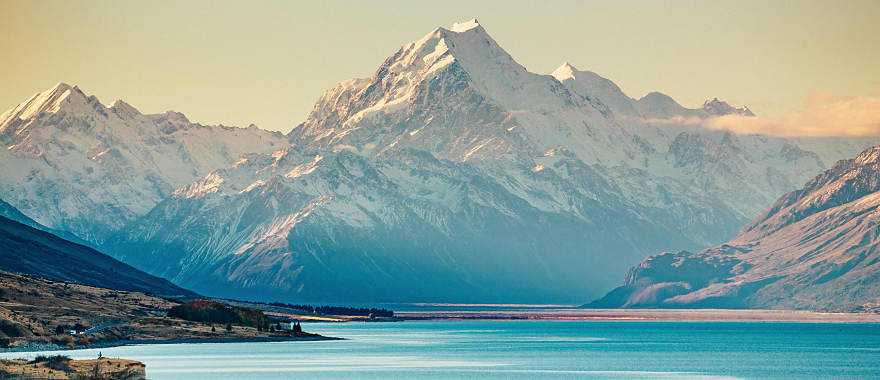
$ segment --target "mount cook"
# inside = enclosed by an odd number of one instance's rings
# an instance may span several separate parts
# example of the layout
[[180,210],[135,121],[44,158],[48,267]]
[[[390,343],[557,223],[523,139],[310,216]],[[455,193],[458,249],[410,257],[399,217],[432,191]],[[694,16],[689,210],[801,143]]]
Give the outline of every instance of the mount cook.
[[550,75],[531,73],[506,53],[475,19],[433,31],[396,51],[370,77],[344,81],[323,94],[306,120],[286,135],[260,130],[198,125],[175,112],[146,116],[121,100],[108,107],[74,87],[61,84],[0,115],[0,161],[9,173],[0,180],[0,197],[43,225],[75,234],[130,265],[207,295],[299,301],[443,301],[566,302],[599,296],[616,285],[619,273],[659,250],[696,250],[726,240],[770,202],[831,165],[876,142],[867,138],[793,138],[735,134],[675,120],[735,114],[748,118],[753,112],[713,99],[697,110],[686,108],[657,91],[633,100],[608,79],[565,63]]

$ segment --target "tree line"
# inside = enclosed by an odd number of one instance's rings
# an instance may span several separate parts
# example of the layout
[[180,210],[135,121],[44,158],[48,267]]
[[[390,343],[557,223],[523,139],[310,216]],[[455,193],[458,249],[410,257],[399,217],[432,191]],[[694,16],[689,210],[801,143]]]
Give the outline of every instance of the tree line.
[[382,308],[362,308],[339,306],[317,306],[302,304],[293,304],[278,302],[271,302],[269,305],[288,308],[310,314],[329,315],[369,316],[390,318],[394,316],[394,311]]
[[215,324],[224,324],[228,326],[235,324],[254,327],[261,331],[269,331],[270,320],[262,311],[250,308],[231,306],[220,302],[208,300],[195,300],[190,302],[177,305],[171,308],[168,312],[167,316],[195,322]]

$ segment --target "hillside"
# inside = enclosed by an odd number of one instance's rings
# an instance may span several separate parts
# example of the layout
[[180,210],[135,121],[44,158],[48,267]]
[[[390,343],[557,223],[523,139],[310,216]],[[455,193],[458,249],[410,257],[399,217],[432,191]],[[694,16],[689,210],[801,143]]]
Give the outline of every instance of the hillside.
[[55,281],[63,281],[120,290],[141,292],[170,297],[195,297],[195,293],[177,286],[166,280],[145,273],[88,247],[68,241],[43,230],[0,216],[0,270],[40,277]]
[[225,321],[231,323],[228,327],[167,316],[170,310],[180,306],[178,302],[138,292],[129,292],[83,285],[52,281],[0,271],[0,349],[28,348],[32,350],[48,350],[78,347],[143,343],[184,342],[287,341],[333,339],[314,334],[283,331],[269,331],[253,326],[252,319],[267,320],[261,311],[242,307],[230,307],[239,313],[250,316],[251,320],[236,319]]
[[650,257],[629,271],[624,285],[587,306],[592,307],[664,307],[780,308],[859,311],[880,309],[880,146],[863,151],[853,159],[840,161],[832,168],[806,183],[804,187],[783,196],[736,237],[725,244],[695,253],[685,251],[669,252]]

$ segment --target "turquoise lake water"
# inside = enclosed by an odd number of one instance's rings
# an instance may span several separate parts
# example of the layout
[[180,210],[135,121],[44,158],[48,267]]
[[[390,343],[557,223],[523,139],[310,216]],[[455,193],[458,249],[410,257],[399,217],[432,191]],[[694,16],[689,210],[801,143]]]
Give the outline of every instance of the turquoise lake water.
[[[95,358],[100,350],[105,356],[132,358],[145,362],[149,379],[331,379],[344,378],[367,379],[407,379],[415,377],[437,379],[509,379],[619,378],[674,379],[720,378],[790,379],[880,378],[880,324],[695,322],[508,321],[414,321],[391,323],[321,323],[304,325],[308,331],[350,339],[344,341],[260,343],[149,345],[70,351],[63,352],[75,358]],[[6,353],[1,357],[31,357],[36,354]]]

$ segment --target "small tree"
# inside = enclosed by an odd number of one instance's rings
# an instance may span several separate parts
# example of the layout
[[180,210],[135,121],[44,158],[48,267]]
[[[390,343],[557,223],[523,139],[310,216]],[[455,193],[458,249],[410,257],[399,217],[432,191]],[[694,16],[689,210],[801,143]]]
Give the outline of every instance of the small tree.
[[211,325],[211,332],[216,332],[216,329],[214,325]]
[[233,328],[231,323],[227,323],[225,327],[225,328],[227,332],[232,332]]

